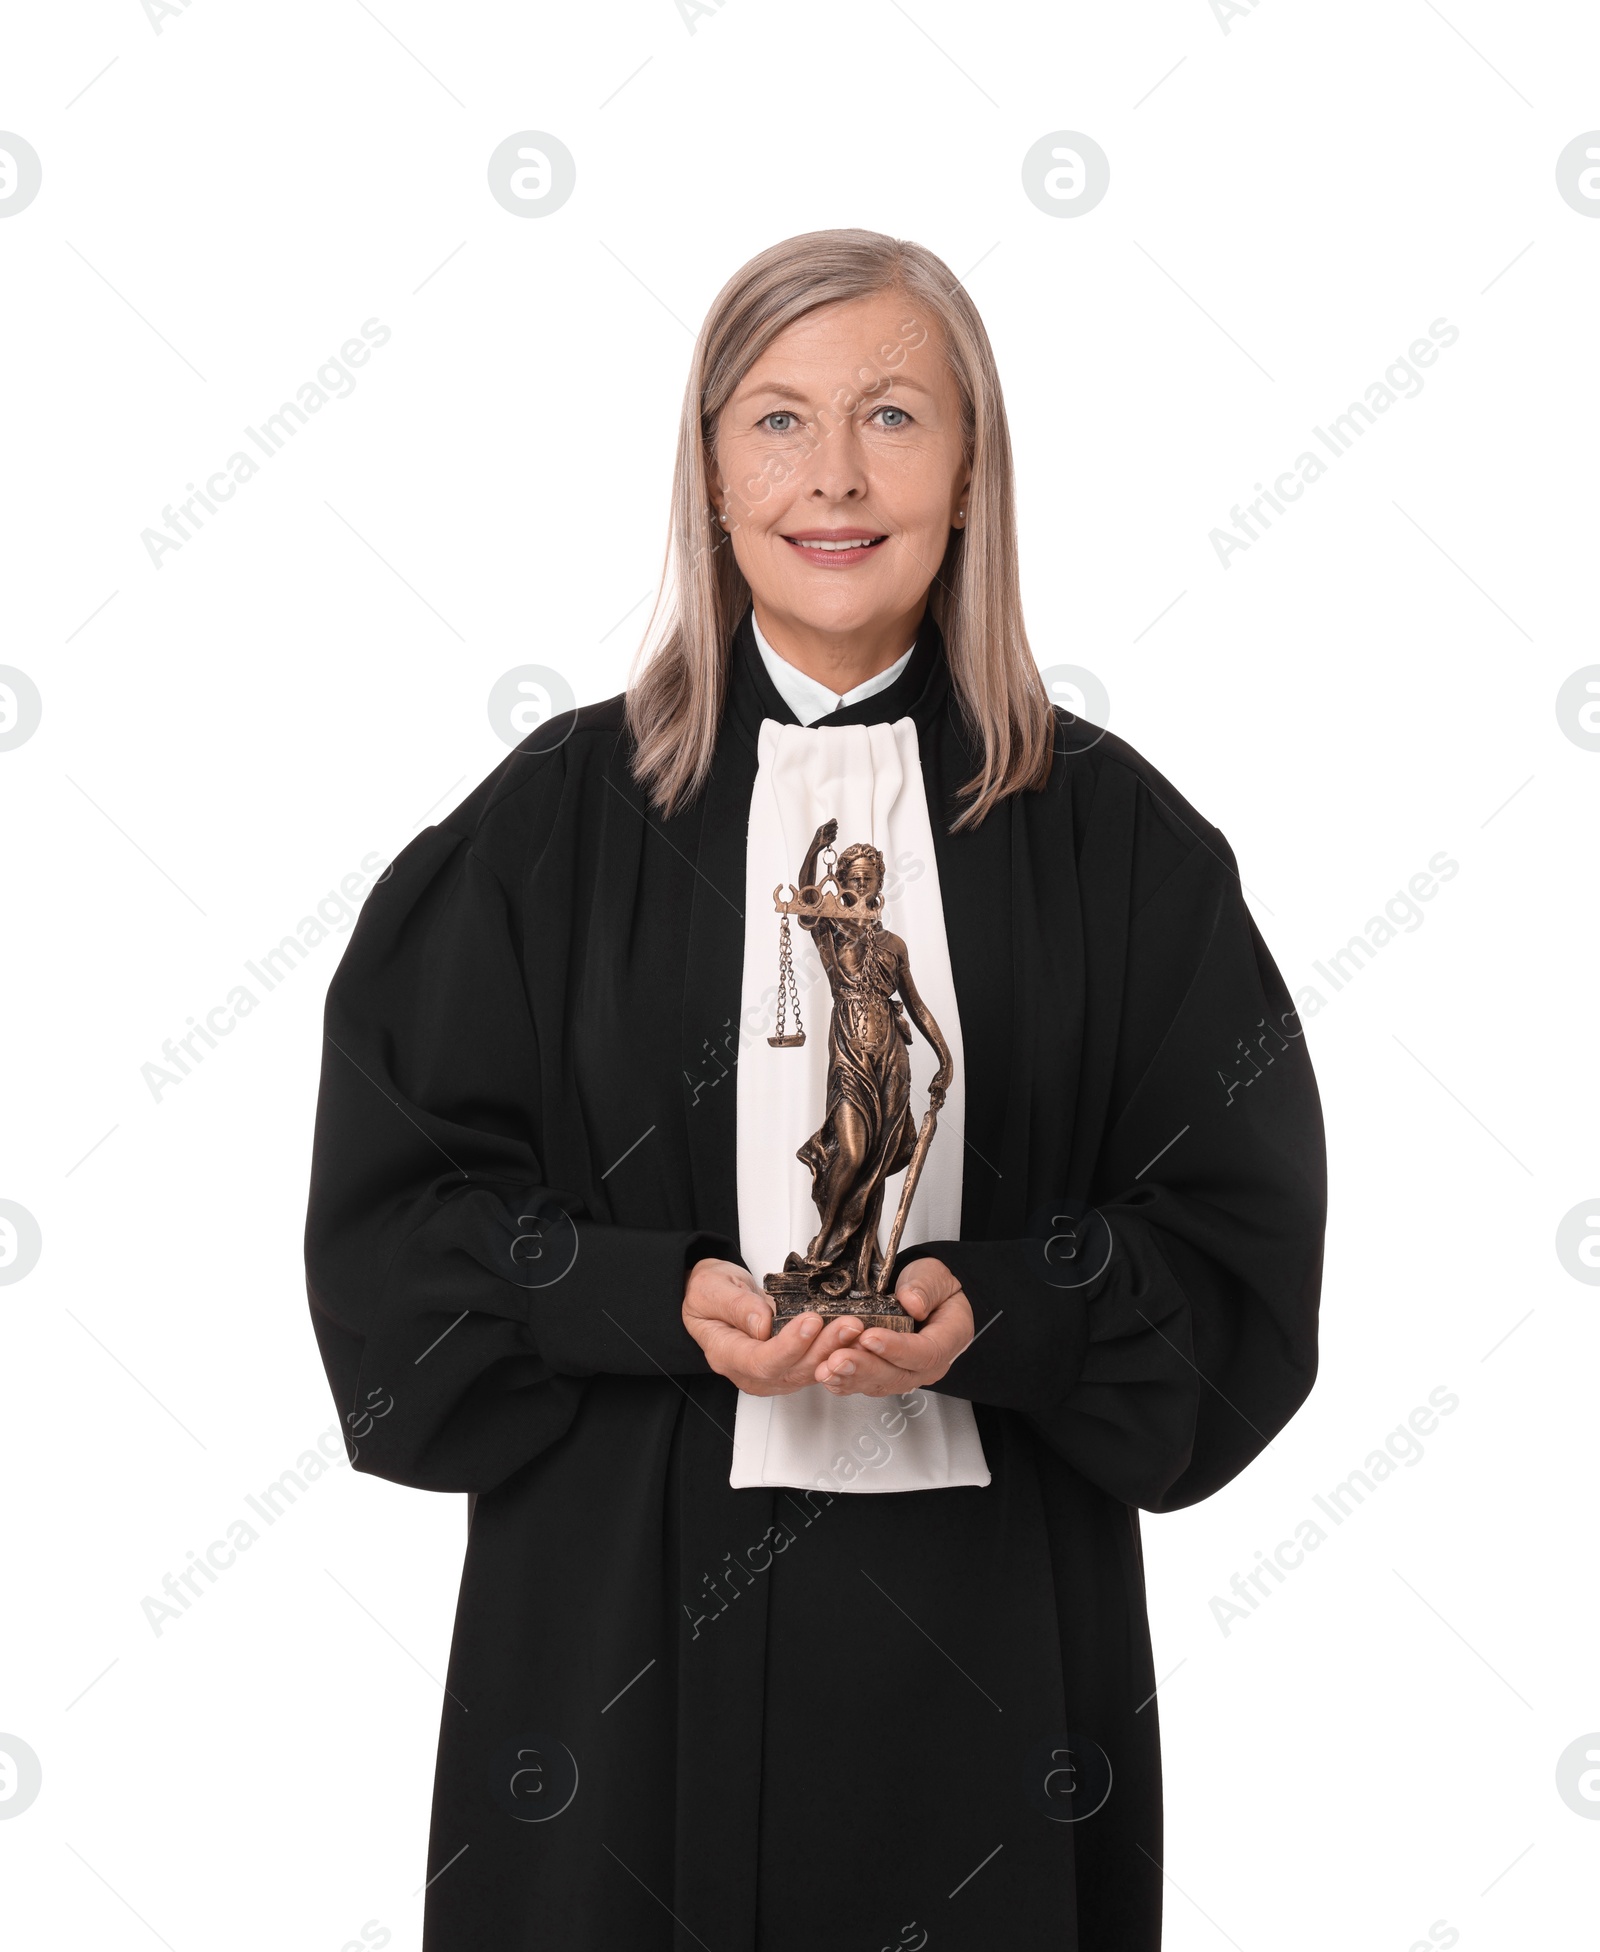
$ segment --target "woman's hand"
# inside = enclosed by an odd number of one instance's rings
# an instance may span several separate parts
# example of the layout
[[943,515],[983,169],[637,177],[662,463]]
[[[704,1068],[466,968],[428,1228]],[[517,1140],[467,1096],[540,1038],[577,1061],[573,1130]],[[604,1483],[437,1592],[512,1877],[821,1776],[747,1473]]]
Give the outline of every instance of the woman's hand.
[[702,1348],[710,1367],[752,1397],[788,1394],[817,1382],[818,1364],[853,1343],[860,1336],[860,1322],[841,1318],[824,1326],[819,1315],[810,1312],[788,1322],[775,1337],[772,1333],[774,1303],[742,1264],[709,1257],[694,1263],[686,1282],[682,1313],[685,1327]]
[[895,1285],[895,1298],[921,1325],[915,1333],[869,1329],[859,1338],[859,1346],[832,1350],[815,1364],[815,1379],[836,1395],[861,1394],[875,1397],[910,1393],[940,1380],[975,1337],[972,1308],[953,1272],[942,1262],[929,1256],[916,1260],[902,1271]]

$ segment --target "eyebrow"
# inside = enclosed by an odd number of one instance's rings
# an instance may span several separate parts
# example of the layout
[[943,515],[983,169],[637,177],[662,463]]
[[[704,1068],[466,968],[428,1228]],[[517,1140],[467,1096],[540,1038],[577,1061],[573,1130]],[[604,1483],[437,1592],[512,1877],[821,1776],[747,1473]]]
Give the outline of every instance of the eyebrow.
[[[806,390],[796,382],[769,382],[746,389],[742,387],[736,397],[743,401],[769,396],[780,396],[794,398],[802,397]],[[907,391],[914,391],[930,398],[934,397],[930,389],[912,380],[895,375],[889,375],[889,384]]]

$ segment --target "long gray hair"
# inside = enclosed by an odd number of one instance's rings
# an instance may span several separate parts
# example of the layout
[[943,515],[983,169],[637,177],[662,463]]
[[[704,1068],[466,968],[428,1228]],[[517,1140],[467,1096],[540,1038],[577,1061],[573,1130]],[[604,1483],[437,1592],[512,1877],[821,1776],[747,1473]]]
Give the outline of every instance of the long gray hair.
[[[967,526],[952,530],[927,600],[943,635],[956,701],[983,762],[960,790],[968,803],[953,826],[976,825],[1000,798],[1046,781],[1054,748],[1052,712],[1025,634],[1018,577],[1013,460],[997,367],[983,322],[965,289],[936,255],[919,244],[860,229],[831,229],[793,236],[760,253],[737,271],[718,294],[698,335],[684,396],[672,490],[671,522],[661,584],[627,693],[626,718],[634,749],[631,768],[660,813],[674,813],[696,797],[709,771],[724,702],[729,641],[752,596],[712,504],[713,448],[720,414],[753,364],[789,323],[820,306],[890,292],[903,293],[915,317],[909,324],[937,333],[961,397],[965,458],[971,469]],[[649,637],[665,597],[664,634],[652,645]],[[892,381],[892,359],[881,380]]]

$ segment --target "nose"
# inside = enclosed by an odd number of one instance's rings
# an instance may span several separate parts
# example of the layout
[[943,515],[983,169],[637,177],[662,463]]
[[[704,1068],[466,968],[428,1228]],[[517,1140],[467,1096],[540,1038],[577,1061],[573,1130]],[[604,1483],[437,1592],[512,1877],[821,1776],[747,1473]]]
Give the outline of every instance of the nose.
[[824,421],[821,438],[809,460],[806,492],[813,498],[836,503],[860,499],[867,490],[867,472],[859,431],[852,417]]

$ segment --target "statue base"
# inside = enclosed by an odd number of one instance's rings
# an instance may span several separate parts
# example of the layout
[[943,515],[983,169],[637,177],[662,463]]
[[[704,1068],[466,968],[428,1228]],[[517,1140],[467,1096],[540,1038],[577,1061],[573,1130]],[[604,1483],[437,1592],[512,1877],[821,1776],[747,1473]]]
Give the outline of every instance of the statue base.
[[858,1319],[864,1327],[908,1333],[916,1332],[919,1323],[889,1295],[852,1289],[848,1294],[836,1296],[815,1291],[811,1272],[787,1270],[765,1275],[763,1286],[775,1303],[774,1332],[778,1332],[789,1321],[809,1312],[817,1313],[825,1323],[842,1318]]

